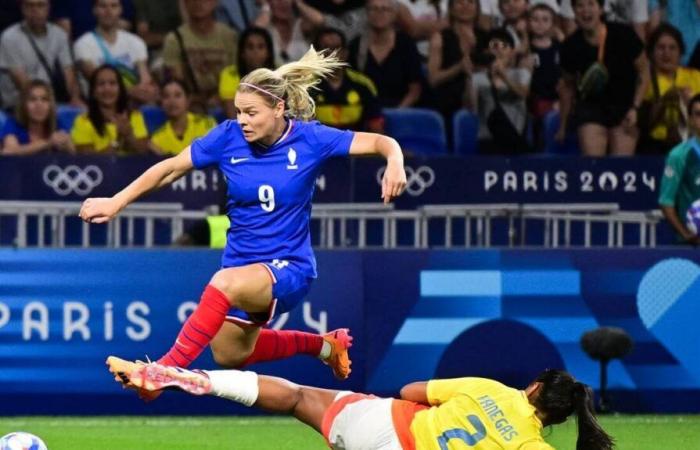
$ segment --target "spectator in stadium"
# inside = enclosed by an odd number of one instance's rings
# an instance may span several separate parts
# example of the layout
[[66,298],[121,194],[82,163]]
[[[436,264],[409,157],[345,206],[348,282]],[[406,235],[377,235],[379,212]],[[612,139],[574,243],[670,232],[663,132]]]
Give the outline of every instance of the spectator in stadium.
[[221,268],[212,278],[194,312],[189,316],[171,349],[159,361],[164,364],[187,368],[210,344],[217,364],[227,367],[240,367],[257,362],[276,360],[299,354],[316,356],[330,366],[337,378],[346,379],[351,371],[348,350],[352,340],[347,329],[335,330],[324,335],[263,328],[273,317],[298,306],[316,276],[316,266],[310,241],[309,226],[311,203],[317,172],[326,159],[337,156],[379,154],[388,160],[382,184],[382,198],[386,204],[403,192],[406,182],[402,152],[396,140],[377,134],[338,130],[310,120],[314,113],[314,104],[308,92],[318,81],[343,64],[335,58],[310,49],[299,62],[285,64],[274,71],[264,68],[255,70],[242,79],[236,97],[237,121],[226,121],[176,156],[158,163],[113,197],[86,199],[79,215],[85,222],[104,223],[112,219],[125,207],[147,192],[170,183],[195,168],[218,166],[228,179],[228,214],[231,222]]
[[121,0],[93,0],[93,13],[97,20],[97,27],[92,31],[84,33],[74,44],[74,53],[76,61],[84,77],[89,80],[97,67],[103,64],[109,64],[117,69],[128,92],[129,97],[138,103],[149,103],[155,101],[157,97],[157,87],[153,82],[147,65],[148,57],[146,45],[140,37],[127,31],[120,29],[120,20],[122,13]]
[[258,16],[261,5],[259,0],[219,0],[216,15],[217,21],[223,23],[237,31],[240,35],[248,28],[253,25],[254,19]]
[[564,41],[560,53],[562,73],[562,81],[560,90],[561,122],[556,137],[560,142],[564,139],[571,116],[577,129],[579,144],[584,155],[600,157],[609,153],[615,155],[633,155],[638,137],[637,114],[648,85],[649,74],[646,57],[643,51],[643,44],[632,28],[621,23],[607,23],[603,21],[603,0],[574,0],[578,30]]
[[[689,0],[649,0],[650,24],[650,29],[653,30],[664,20],[675,27],[680,31],[687,46],[686,51],[682,56],[681,64],[683,65],[700,69],[700,2]],[[697,64],[691,64],[691,57],[695,54],[699,55]]]
[[33,80],[22,90],[15,114],[16,119],[9,117],[5,123],[0,134],[0,141],[2,145],[2,155],[31,155],[52,149],[72,153],[76,151],[69,134],[62,130],[57,129],[56,118],[56,105],[51,87],[47,82],[40,80]]
[[479,0],[480,12],[478,25],[480,29],[487,31],[501,27],[503,23],[503,17],[500,10],[499,4],[499,0]]
[[[321,123],[342,129],[363,130],[379,133],[384,132],[384,120],[377,97],[377,91],[373,82],[366,75],[345,66],[336,70],[328,78],[321,81],[312,95],[316,103],[316,117]],[[324,28],[318,31],[314,46],[319,51],[335,52],[339,60],[345,62],[348,56],[347,43],[344,36],[340,30],[331,28]]]
[[240,79],[255,69],[262,68],[274,69],[274,49],[270,33],[263,28],[253,26],[246,29],[240,37],[238,44],[237,63],[226,67],[221,71],[219,79],[219,94],[226,118],[234,119],[236,114],[234,102]]
[[670,149],[685,139],[687,130],[687,115],[686,106],[693,95],[700,93],[700,71],[680,66],[680,60],[685,48],[681,32],[671,25],[663,23],[651,33],[647,47],[647,53],[650,60],[650,85],[646,93],[640,114],[640,129],[643,134],[640,141],[639,150],[644,153],[666,154]]
[[[610,22],[625,24],[633,28],[640,40],[644,41],[649,21],[649,9],[647,0],[606,0],[604,6],[605,21]],[[576,30],[577,24],[577,20],[575,17],[575,0],[561,0],[560,14],[563,19],[564,30],[568,36]]]
[[320,29],[324,27],[338,29],[345,35],[348,42],[363,34],[367,28],[367,18],[365,4],[365,0],[295,0],[295,6],[301,17],[315,29]]
[[421,60],[414,41],[404,33],[395,29],[398,6],[395,0],[368,0],[366,6],[369,29],[363,34],[350,43],[350,64],[357,70],[366,74],[374,83],[378,90],[378,96],[382,107],[406,107],[415,106],[419,100],[422,90],[422,75]]
[[429,40],[433,34],[440,31],[449,25],[448,18],[448,0],[396,0],[400,3],[397,18],[397,26],[417,42],[417,47],[420,54],[425,60],[429,57]]
[[687,108],[688,109],[691,138],[673,148],[667,157],[660,189],[659,204],[664,215],[677,234],[679,241],[694,245],[700,245],[700,237],[689,230],[685,223],[686,212],[693,202],[700,199],[700,184],[697,182],[700,176],[700,94],[696,94],[689,102]]
[[274,58],[276,66],[292,61],[296,61],[304,55],[309,48],[310,42],[305,35],[311,32],[309,28],[311,24],[304,23],[304,19],[297,14],[293,0],[261,0],[262,5],[259,16],[255,19],[255,25],[269,30],[271,35],[275,52]]
[[233,29],[216,21],[215,12],[218,0],[184,0],[184,5],[188,18],[187,22],[166,36],[164,45],[163,54],[166,78],[173,78],[184,81],[191,93],[193,110],[203,113],[209,108],[219,106],[218,87],[219,76],[223,68],[235,63],[238,35]]
[[[87,0],[59,0],[54,3],[52,10],[52,18],[58,26],[64,29],[72,41],[79,39],[82,35],[95,29],[97,25],[96,17],[88,6],[90,2]],[[119,28],[125,31],[131,30],[134,11],[132,0],[121,0],[122,13],[119,19]]]
[[448,12],[449,26],[433,35],[430,41],[430,47],[427,68],[428,81],[434,92],[435,106],[445,119],[445,124],[450,128],[453,114],[464,106],[465,91],[469,85],[469,81],[475,69],[475,63],[474,58],[477,48],[485,47],[484,41],[488,39],[487,33],[477,28],[477,23],[479,12],[478,0],[449,0],[448,5]]
[[182,20],[180,6],[181,1],[169,0],[133,0],[134,4],[134,18],[136,34],[141,37],[147,46],[149,58],[149,67],[153,73],[160,73],[162,69],[162,53],[165,37],[168,33],[177,28],[182,24]]
[[194,139],[205,135],[216,126],[216,121],[210,116],[196,114],[189,111],[189,92],[187,87],[182,81],[173,79],[164,83],[161,87],[161,105],[168,119],[164,125],[154,133],[150,140],[150,149],[158,154],[171,156],[176,155],[191,144]]
[[528,0],[499,0],[499,6],[503,20],[502,26],[512,36],[515,47],[516,64],[519,64],[521,59],[525,57],[529,52],[528,33]]
[[531,75],[528,69],[516,66],[514,42],[511,34],[502,28],[491,31],[488,38],[488,47],[493,59],[487,70],[478,72],[471,78],[471,84],[466,93],[467,107],[479,116],[479,148],[482,153],[518,153],[530,150],[525,140],[525,133],[527,122],[527,110],[526,99],[528,95]]
[[116,152],[120,154],[141,153],[148,151],[148,134],[144,119],[140,111],[130,109],[127,92],[122,77],[116,68],[110,65],[106,64],[99,67],[92,72],[89,87],[88,111],[78,116],[73,125],[71,136],[79,152],[86,153],[99,153]]
[[5,31],[0,38],[0,68],[7,72],[9,81],[6,77],[1,85],[3,98],[7,107],[15,105],[20,91],[30,84],[30,80],[41,79],[51,84],[57,101],[63,103],[71,102],[76,105],[82,105],[79,88],[71,56],[69,43],[66,33],[59,27],[48,22],[50,4],[48,0],[21,0],[21,7],[23,21],[12,26]]
[[554,450],[542,437],[543,427],[564,423],[571,414],[577,417],[577,450],[613,450],[614,440],[598,424],[595,414],[593,390],[563,370],[548,369],[539,374],[523,391],[490,379],[471,377],[413,382],[400,389],[400,398],[383,398],[365,394],[297,385],[284,379],[260,375],[251,371],[226,370],[204,371],[181,370],[154,363],[140,364],[109,357],[107,362],[114,375],[127,377],[137,386],[156,391],[166,388],[175,388],[194,395],[215,395],[249,407],[253,406],[268,412],[292,415],[324,436],[330,448],[350,450],[383,449],[447,449],[449,441],[456,444],[455,448],[475,447],[486,449]]
[[534,0],[530,7],[528,15],[529,47],[530,54],[523,60],[522,65],[532,71],[532,77],[530,85],[530,94],[528,98],[528,109],[533,121],[533,130],[534,140],[539,146],[542,142],[543,119],[549,112],[557,107],[558,97],[557,88],[561,75],[561,70],[559,64],[560,41],[556,37],[555,23],[558,9],[556,2],[539,0]]

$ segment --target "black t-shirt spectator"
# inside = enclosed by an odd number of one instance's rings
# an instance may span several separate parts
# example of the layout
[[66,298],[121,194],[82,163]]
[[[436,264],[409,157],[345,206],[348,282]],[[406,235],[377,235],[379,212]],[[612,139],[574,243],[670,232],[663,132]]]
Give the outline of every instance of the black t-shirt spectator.
[[561,45],[558,40],[553,40],[551,46],[546,48],[541,48],[531,45],[531,51],[534,57],[534,64],[532,77],[530,87],[530,93],[537,98],[549,100],[556,100],[558,97],[556,86],[561,76],[560,59],[560,51]]
[[[637,73],[634,63],[643,50],[643,44],[633,29],[627,25],[615,23],[607,23],[607,34],[605,42],[605,51],[603,60],[609,75],[608,81],[602,92],[587,99],[588,103],[613,105],[627,107],[632,104],[637,83]],[[583,31],[579,29],[563,42],[560,55],[562,70],[574,76],[577,83],[589,67],[598,60],[598,46],[594,46],[588,43],[584,36]]]
[[[377,62],[368,47],[360,45],[362,39],[367,39],[366,34],[350,42],[350,61],[353,66],[365,74],[373,81],[377,88],[380,105],[384,107],[397,107],[408,91],[409,84],[415,82],[421,82],[422,78],[421,59],[415,43],[409,36],[397,31],[393,48],[381,64]],[[360,47],[366,47],[365,55],[360,55]]]

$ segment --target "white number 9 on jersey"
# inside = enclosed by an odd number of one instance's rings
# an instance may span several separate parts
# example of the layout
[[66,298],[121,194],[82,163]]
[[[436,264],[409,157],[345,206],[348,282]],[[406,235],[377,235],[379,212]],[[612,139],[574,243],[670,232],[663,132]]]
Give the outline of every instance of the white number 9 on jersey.
[[272,186],[266,185],[260,185],[258,192],[259,199],[261,203],[261,207],[264,211],[268,212],[272,212],[275,208],[275,204],[274,191]]

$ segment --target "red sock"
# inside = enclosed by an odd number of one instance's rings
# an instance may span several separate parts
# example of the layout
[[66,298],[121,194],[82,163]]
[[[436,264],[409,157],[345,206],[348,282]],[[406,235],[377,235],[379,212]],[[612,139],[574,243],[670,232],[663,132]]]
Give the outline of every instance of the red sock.
[[175,343],[167,353],[157,361],[162,364],[183,367],[187,367],[197,358],[223,325],[226,315],[231,306],[229,301],[225,294],[209,284],[203,292],[200,302],[194,312],[188,317],[176,339]]
[[323,337],[319,335],[305,332],[282,330],[262,329],[260,334],[256,342],[253,353],[245,360],[242,366],[246,366],[258,362],[276,360],[286,358],[298,354],[307,354],[313,356],[319,356],[323,345]]

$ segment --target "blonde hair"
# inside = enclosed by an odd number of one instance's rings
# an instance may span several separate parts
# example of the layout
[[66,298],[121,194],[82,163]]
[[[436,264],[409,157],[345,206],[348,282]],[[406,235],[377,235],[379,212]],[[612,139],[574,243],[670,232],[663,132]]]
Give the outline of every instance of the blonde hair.
[[300,60],[282,65],[274,71],[266,68],[256,69],[242,78],[239,85],[238,92],[247,93],[256,93],[265,99],[268,104],[272,107],[281,100],[285,102],[286,115],[297,119],[308,120],[314,116],[315,110],[315,103],[308,90],[316,87],[321,80],[329,75],[334,71],[346,65],[337,58],[337,52],[317,51],[312,46]]

